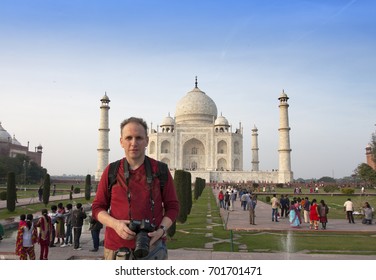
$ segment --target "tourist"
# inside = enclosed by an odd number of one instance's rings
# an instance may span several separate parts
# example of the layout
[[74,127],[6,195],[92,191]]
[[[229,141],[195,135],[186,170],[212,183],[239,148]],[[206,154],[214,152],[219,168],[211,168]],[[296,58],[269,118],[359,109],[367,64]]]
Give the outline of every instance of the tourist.
[[46,260],[48,259],[49,247],[51,241],[50,238],[52,234],[52,230],[53,228],[50,216],[49,217],[47,209],[42,209],[42,215],[39,219],[35,225],[35,226],[40,228],[39,232],[38,241],[39,245],[40,243],[40,260]]
[[18,228],[18,232],[16,242],[16,255],[18,255],[21,261],[22,260],[27,260],[29,256],[30,261],[31,260],[35,260],[35,254],[34,245],[37,241],[38,236],[36,227],[34,227],[33,219],[33,215],[32,214],[28,214],[26,218],[25,224]]
[[76,207],[73,211],[71,216],[71,220],[73,231],[74,246],[74,250],[81,250],[80,241],[84,219],[87,217],[84,209],[81,203],[77,203]]
[[225,195],[224,196],[224,200],[225,210],[230,210],[230,204],[231,206],[230,197],[229,191],[226,191]]
[[65,224],[66,228],[65,239],[65,243],[60,246],[61,247],[72,246],[73,242],[72,233],[72,226],[71,219],[72,209],[73,207],[71,203],[68,203],[66,206],[66,210],[64,215],[65,217]]
[[318,230],[318,224],[320,219],[319,216],[317,201],[316,199],[313,199],[310,206],[309,212],[310,226],[309,228],[312,229]]
[[[145,156],[145,151],[149,141],[147,134],[147,125],[145,121],[139,118],[132,117],[122,122],[120,128],[121,135],[120,142],[121,146],[124,150],[125,158],[120,161],[120,166],[116,177],[119,178],[109,192],[108,189],[108,180],[110,165],[104,170],[92,205],[93,217],[102,223],[106,228],[104,244],[104,253],[105,259],[115,259],[117,250],[125,247],[130,250],[134,250],[136,246],[135,241],[139,234],[129,228],[132,220],[145,221],[151,221],[155,227],[149,227],[150,232],[146,233],[150,240],[150,247],[149,254],[144,258],[163,259],[167,259],[166,235],[169,228],[176,220],[179,210],[179,203],[174,185],[173,179],[169,171],[167,170],[166,178],[156,178],[148,183],[146,174],[150,166],[151,172],[156,173],[158,168],[162,165],[155,160]],[[162,190],[159,183],[160,179],[167,179]],[[127,178],[125,178],[124,171],[127,168],[129,172]],[[153,192],[149,190],[154,185]]]
[[57,216],[57,206],[55,205],[51,205],[51,210],[49,214],[49,215],[51,219],[52,226],[52,230],[50,242],[50,247],[55,247],[54,241],[55,242],[56,231],[55,224],[56,226]]
[[[63,205],[64,204],[60,202],[57,206],[56,225],[56,237],[57,239],[56,244],[58,245],[62,245],[64,244],[65,232],[65,209]],[[60,243],[60,239],[61,237],[61,241]]]
[[319,205],[318,206],[318,210],[320,222],[321,224],[321,228],[325,230],[326,229],[326,225],[328,221],[327,217],[328,211],[329,213],[329,208],[325,202],[324,200],[321,200]]
[[220,190],[218,195],[219,205],[220,208],[225,208],[224,205],[224,195],[222,190]]
[[251,195],[249,201],[250,199],[249,208],[249,213],[250,223],[251,225],[255,225],[255,209],[257,202],[257,197],[256,199],[255,195]]
[[272,212],[272,221],[279,222],[278,219],[278,209],[280,204],[276,196],[276,194],[273,194],[273,196],[271,200]]
[[244,212],[247,208],[247,203],[249,199],[249,193],[250,192],[246,191],[242,194],[241,199],[241,207],[242,205]]
[[99,248],[100,236],[100,232],[103,227],[103,226],[100,222],[96,220],[91,216],[90,217],[90,225],[89,229],[91,232],[93,243],[93,248],[89,251],[93,252],[97,252]]
[[353,201],[352,203],[351,198],[348,198],[346,202],[344,204],[344,211],[346,211],[347,218],[349,223],[351,223],[355,224],[353,213],[354,209]]
[[236,210],[234,209],[236,198],[236,194],[233,189],[232,191],[231,189],[230,200],[231,201],[230,204],[231,202],[230,206],[230,210],[232,211]]
[[38,189],[38,193],[39,201],[42,202],[43,198],[43,185],[41,185]]
[[370,224],[368,225],[372,224],[373,214],[373,210],[369,203],[367,202],[366,201],[363,207],[363,212],[364,216],[363,223],[366,224]]
[[311,203],[308,198],[309,197],[305,197],[303,206],[304,220],[305,223],[310,223],[310,212],[309,214],[310,210]]
[[292,199],[289,211],[289,218],[290,226],[295,228],[300,227],[301,223],[301,217],[299,208],[299,204],[297,201],[293,200]]

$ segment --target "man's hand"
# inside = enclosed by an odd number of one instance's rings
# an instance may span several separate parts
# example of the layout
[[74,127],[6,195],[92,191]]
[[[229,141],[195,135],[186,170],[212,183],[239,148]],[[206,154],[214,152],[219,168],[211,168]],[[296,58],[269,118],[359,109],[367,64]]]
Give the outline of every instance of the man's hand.
[[136,235],[136,233],[130,230],[128,226],[130,222],[129,220],[117,220],[115,223],[113,228],[119,236],[123,239],[128,240],[133,240]]
[[148,235],[151,239],[150,242],[150,246],[163,237],[163,236],[165,232],[163,229],[159,228],[158,229],[152,232],[148,233]]

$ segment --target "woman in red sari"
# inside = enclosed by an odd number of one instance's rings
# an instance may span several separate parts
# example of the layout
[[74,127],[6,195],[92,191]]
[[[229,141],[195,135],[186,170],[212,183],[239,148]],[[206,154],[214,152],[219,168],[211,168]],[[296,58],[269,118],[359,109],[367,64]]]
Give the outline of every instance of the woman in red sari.
[[38,241],[40,245],[40,260],[46,260],[48,259],[49,247],[52,231],[52,224],[51,219],[48,215],[48,213],[47,209],[42,209],[42,215],[39,219],[35,226],[40,228]]
[[320,217],[318,211],[317,199],[313,199],[311,203],[309,215],[310,221],[310,229],[312,229],[314,227],[315,230],[318,230],[318,228]]

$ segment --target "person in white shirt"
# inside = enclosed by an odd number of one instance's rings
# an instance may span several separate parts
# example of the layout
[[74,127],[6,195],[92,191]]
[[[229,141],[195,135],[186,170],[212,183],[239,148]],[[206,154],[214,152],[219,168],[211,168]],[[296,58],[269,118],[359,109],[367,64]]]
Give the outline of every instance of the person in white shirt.
[[344,211],[346,211],[347,216],[349,223],[351,223],[355,224],[353,215],[354,207],[353,203],[349,197],[346,202],[344,204]]

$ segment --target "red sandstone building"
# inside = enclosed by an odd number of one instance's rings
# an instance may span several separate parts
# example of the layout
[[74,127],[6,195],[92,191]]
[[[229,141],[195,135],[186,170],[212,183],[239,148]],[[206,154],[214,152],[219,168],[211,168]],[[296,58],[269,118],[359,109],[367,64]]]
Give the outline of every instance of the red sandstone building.
[[376,169],[376,162],[373,160],[372,147],[369,143],[369,145],[367,145],[366,150],[366,158],[367,164],[373,168],[375,171]]
[[27,145],[28,146],[24,146],[14,137],[16,136],[11,137],[11,136],[2,126],[0,121],[0,156],[12,157],[16,157],[18,155],[24,155],[28,157],[32,161],[41,166],[42,154],[42,149],[43,149],[41,145],[39,145],[32,151],[29,150],[29,141]]

